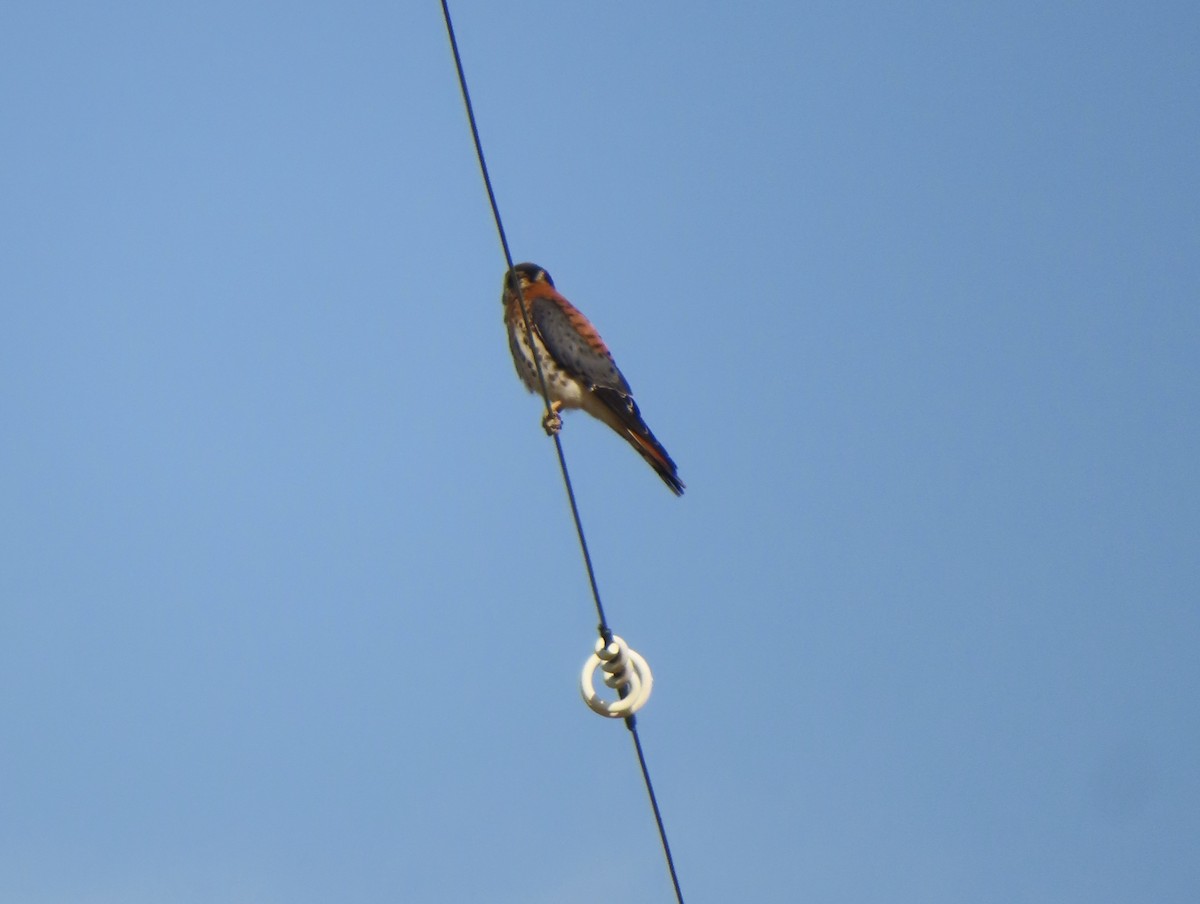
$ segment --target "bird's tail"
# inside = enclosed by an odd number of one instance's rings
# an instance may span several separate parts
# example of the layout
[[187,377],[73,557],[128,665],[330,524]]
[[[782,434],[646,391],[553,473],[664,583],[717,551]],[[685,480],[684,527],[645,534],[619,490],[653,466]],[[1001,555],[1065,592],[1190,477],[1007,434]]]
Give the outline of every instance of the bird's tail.
[[649,429],[642,424],[644,432],[639,431],[632,427],[625,427],[626,438],[634,448],[647,462],[674,493],[682,497],[685,485],[678,477],[676,464]]
[[627,388],[623,390],[612,387],[593,386],[592,391],[595,398],[602,404],[591,411],[627,440],[677,496],[682,496],[685,486],[678,476],[676,465],[660,442],[655,437],[644,421],[637,406]]

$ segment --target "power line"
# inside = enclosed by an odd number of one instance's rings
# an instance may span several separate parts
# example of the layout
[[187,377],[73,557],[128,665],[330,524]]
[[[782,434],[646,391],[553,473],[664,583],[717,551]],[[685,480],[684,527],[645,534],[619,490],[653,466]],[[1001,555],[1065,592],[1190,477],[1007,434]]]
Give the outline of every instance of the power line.
[[[447,0],[441,1],[446,29],[453,54],[460,87],[473,139],[478,161],[506,262],[506,274],[511,273],[514,263],[486,163],[481,141],[448,6]],[[560,438],[556,431],[552,436],[555,446],[598,617],[598,630],[606,644],[611,643],[612,633],[608,627],[592,563]],[[552,414],[551,402],[539,356],[536,351],[527,304],[518,280],[514,279],[512,286],[518,297],[528,344],[531,350],[538,382],[548,416]]]
[[[453,55],[459,83],[481,172],[506,262],[506,275],[512,272],[514,264],[487,166],[447,1],[441,0],[444,22]],[[606,620],[593,566],[559,434],[555,431],[552,435],[598,618],[598,631],[605,645],[612,643],[613,637]],[[636,753],[654,816],[678,904],[684,904],[683,897],[656,795],[654,791],[637,728],[636,717],[630,715],[623,720],[633,739]],[[534,339],[527,305],[518,280],[514,278],[512,282],[519,301],[528,344],[531,350],[538,382],[548,416],[553,413],[547,385]]]
[[667,837],[665,827],[655,792],[650,777],[642,746],[636,725],[636,717],[631,715],[625,719],[625,723],[633,739],[635,749],[657,827],[675,894],[678,904],[684,904],[682,892]]

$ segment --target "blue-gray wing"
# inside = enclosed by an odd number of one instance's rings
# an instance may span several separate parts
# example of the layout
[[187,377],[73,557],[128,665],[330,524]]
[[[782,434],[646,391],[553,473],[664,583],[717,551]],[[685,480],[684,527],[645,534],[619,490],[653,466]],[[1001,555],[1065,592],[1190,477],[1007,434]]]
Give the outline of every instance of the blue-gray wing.
[[592,389],[610,390],[628,396],[631,390],[599,336],[582,315],[572,307],[570,314],[552,299],[538,298],[533,301],[530,312],[534,327],[550,355],[562,369]]
[[562,370],[585,385],[593,396],[615,415],[616,423],[608,422],[638,451],[677,496],[683,493],[684,485],[677,475],[676,465],[642,419],[627,382],[616,366],[602,339],[583,315],[560,296],[535,298],[530,307],[532,325],[551,357]]

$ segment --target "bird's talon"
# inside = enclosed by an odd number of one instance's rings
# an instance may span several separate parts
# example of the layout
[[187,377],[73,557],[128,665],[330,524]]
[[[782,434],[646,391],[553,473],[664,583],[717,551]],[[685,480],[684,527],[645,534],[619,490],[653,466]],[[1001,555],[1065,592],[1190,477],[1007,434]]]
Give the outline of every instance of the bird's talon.
[[562,420],[558,413],[561,408],[561,402],[552,402],[549,410],[544,417],[542,421],[542,425],[545,431],[548,436],[553,436],[560,432],[562,425]]

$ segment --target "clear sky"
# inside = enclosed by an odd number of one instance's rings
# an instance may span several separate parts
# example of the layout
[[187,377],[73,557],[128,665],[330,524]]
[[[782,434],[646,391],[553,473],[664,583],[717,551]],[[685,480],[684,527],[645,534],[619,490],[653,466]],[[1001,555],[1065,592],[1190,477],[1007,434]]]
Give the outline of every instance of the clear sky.
[[[653,665],[657,684],[640,726],[688,902],[1188,902],[1200,900],[1200,11],[1195,3],[505,3],[457,0],[452,9],[514,255],[543,265],[602,332],[689,489],[678,500],[618,437],[576,414],[562,434],[610,620]],[[49,3],[4,3],[0,33],[0,902],[105,904],[671,901],[670,887],[627,732],[585,710],[574,685],[596,623],[554,455],[509,358],[499,300],[503,268],[436,3]]]

